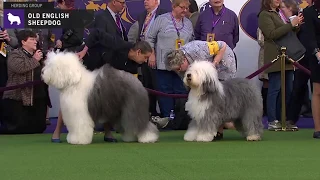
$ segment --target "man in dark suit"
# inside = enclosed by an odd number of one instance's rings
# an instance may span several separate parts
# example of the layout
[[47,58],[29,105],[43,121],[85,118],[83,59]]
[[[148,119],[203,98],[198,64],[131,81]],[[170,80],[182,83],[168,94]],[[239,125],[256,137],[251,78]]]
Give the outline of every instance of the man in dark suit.
[[[108,0],[108,2],[106,10],[98,12],[95,17],[94,24],[94,29],[98,29],[103,31],[111,35],[117,36],[121,38],[126,41],[128,41],[126,30],[121,20],[120,13],[126,6],[125,0]],[[98,68],[105,64],[106,61],[108,61],[107,57],[110,58],[115,58],[111,51],[101,46],[98,45],[89,49],[84,49],[78,53],[81,58],[83,58],[85,64],[89,70],[93,70]],[[102,54],[103,56],[105,58],[102,58]]]
[[[120,13],[126,6],[125,0],[108,0],[108,2],[106,10],[98,12],[95,17],[94,24],[94,28],[105,32],[115,37],[119,37],[126,41],[128,40],[126,33],[125,27],[121,21]],[[106,62],[110,62],[110,60],[116,61],[116,59],[119,59],[119,53],[115,53],[110,49],[105,48],[105,47],[98,43],[94,46],[89,48],[86,47],[81,51],[78,54],[80,58],[83,58],[83,63],[89,70],[93,70],[99,68],[105,64]],[[118,142],[112,135],[110,131],[110,124],[104,124],[104,128],[105,132],[104,140],[107,142]]]
[[[160,2],[160,0],[144,0],[145,11],[138,16],[137,20],[131,27],[128,33],[129,41],[135,42],[137,41],[144,40],[146,34],[157,16],[168,12],[169,11],[159,8]],[[155,79],[153,71],[148,65],[148,63],[143,63],[141,66],[141,74],[142,74],[141,78],[140,78],[143,84],[146,88],[155,89]],[[157,97],[154,95],[149,94],[150,103],[149,108],[149,112],[150,112],[152,116],[154,116],[158,115],[156,109]]]

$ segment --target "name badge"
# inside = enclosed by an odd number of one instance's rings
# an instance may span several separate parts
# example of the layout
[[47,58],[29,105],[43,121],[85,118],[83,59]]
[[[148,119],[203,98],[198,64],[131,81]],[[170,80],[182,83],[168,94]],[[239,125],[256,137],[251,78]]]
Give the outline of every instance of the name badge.
[[208,33],[207,36],[207,42],[211,42],[214,41],[215,37],[215,34],[213,33]]
[[4,42],[2,42],[0,48],[0,54],[5,57],[6,57],[7,54],[6,45]]
[[175,43],[176,41],[175,45],[177,51],[181,46],[185,45],[184,44],[184,40],[182,39],[176,39]]

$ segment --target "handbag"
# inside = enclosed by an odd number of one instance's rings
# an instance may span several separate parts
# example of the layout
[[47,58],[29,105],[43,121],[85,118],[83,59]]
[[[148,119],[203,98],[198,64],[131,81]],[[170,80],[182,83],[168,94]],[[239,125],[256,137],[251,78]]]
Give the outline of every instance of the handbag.
[[286,54],[287,54],[289,58],[291,58],[296,61],[300,60],[304,55],[306,51],[305,47],[302,44],[295,33],[292,30],[285,35],[278,39],[274,41],[277,44],[279,49],[279,53],[281,53],[281,47],[286,47]]

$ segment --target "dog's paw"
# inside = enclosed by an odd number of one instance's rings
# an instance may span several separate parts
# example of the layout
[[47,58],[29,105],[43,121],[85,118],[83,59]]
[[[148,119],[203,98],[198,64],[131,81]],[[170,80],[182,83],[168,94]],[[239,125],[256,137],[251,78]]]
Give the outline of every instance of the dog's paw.
[[195,141],[197,136],[197,131],[190,131],[190,130],[186,132],[184,136],[184,141]]
[[213,141],[214,138],[217,133],[199,133],[196,138],[196,141],[199,142],[209,142]]
[[261,139],[262,138],[258,135],[249,135],[251,136],[247,136],[246,140],[247,138],[247,141],[260,141]]
[[70,134],[70,132],[67,136],[67,141],[69,144],[80,145],[84,145],[91,144],[92,140],[92,138],[87,137],[79,136],[76,134]]

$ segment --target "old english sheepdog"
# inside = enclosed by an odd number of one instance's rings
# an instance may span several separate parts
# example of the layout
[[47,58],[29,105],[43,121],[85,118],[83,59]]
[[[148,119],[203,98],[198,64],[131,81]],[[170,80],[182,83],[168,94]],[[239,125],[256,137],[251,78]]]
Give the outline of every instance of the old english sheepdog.
[[190,123],[187,131],[184,136],[184,141],[192,141],[209,142],[213,140],[217,133],[219,127],[226,122],[234,122],[236,129],[249,141],[256,141],[261,140],[263,129],[262,119],[263,107],[261,94],[256,85],[250,82],[250,80],[241,78],[235,78],[220,82],[218,78],[217,70],[211,62],[205,61],[197,61],[190,65],[183,77],[183,81],[190,89],[188,100],[185,107],[192,119]]
[[139,80],[131,74],[126,72],[115,69],[107,64],[103,66],[99,69],[92,72],[88,71],[82,63],[76,54],[61,52],[60,53],[50,52],[47,57],[42,73],[42,78],[46,84],[50,85],[56,88],[60,91],[60,103],[63,119],[68,131],[67,142],[71,144],[90,144],[92,141],[95,123],[111,123],[122,135],[123,141],[128,142],[137,141],[143,143],[152,143],[158,141],[158,130],[156,126],[149,121],[149,115],[148,111],[149,107],[148,93]]

